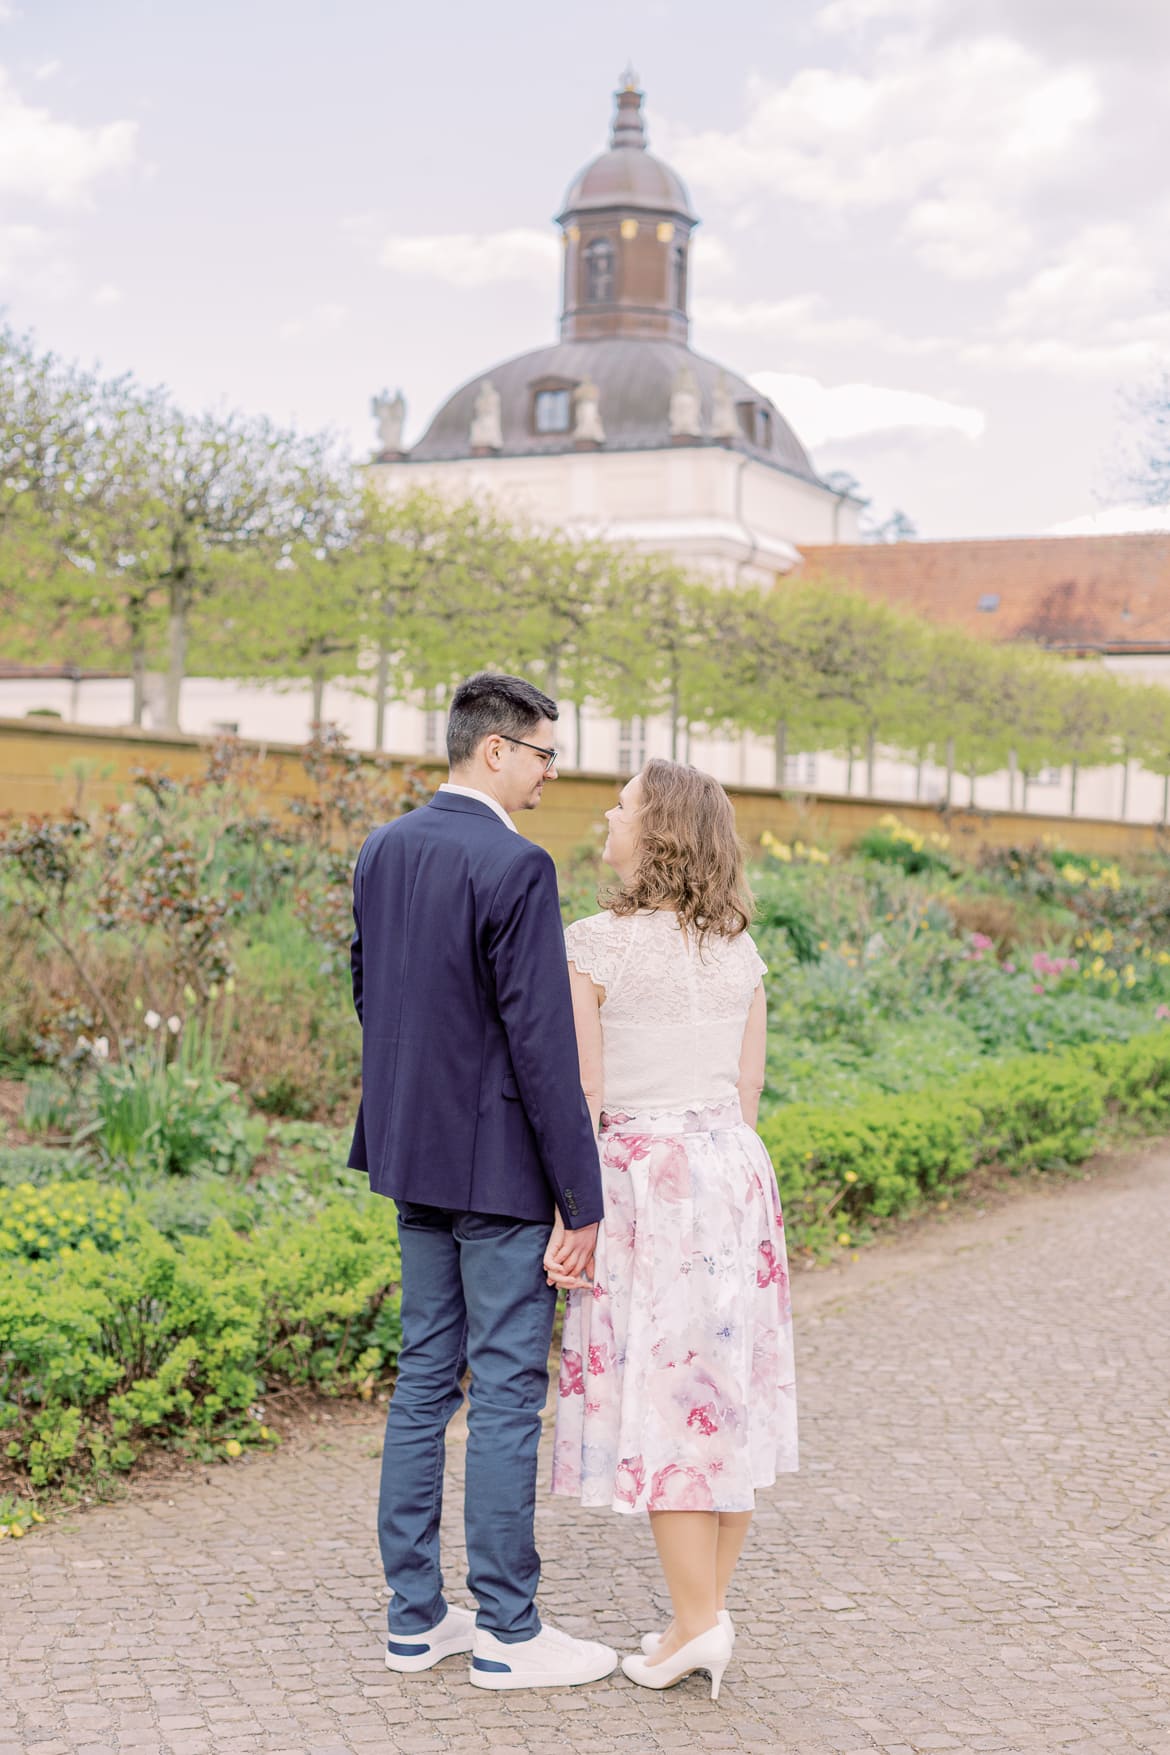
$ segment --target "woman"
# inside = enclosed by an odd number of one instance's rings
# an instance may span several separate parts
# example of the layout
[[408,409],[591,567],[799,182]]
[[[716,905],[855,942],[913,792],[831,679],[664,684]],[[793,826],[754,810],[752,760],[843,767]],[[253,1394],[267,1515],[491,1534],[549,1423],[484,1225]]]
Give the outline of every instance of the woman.
[[572,923],[566,935],[583,1085],[598,1132],[606,1204],[591,1282],[568,1279],[557,1271],[559,1222],[545,1260],[552,1281],[570,1287],[564,1328],[552,1490],[627,1513],[648,1511],[673,1608],[673,1622],[622,1662],[627,1675],[642,1685],[663,1689],[698,1668],[710,1672],[714,1699],[735,1638],[724,1598],[751,1521],[755,1491],[797,1467],[796,1420],[785,1248],[774,1173],[754,1128],[764,1076],[766,1019],[762,963],[746,931],[753,909],[730,801],[715,780],[691,767],[654,759],[625,786],[612,811],[603,855],[621,882],[604,912]]

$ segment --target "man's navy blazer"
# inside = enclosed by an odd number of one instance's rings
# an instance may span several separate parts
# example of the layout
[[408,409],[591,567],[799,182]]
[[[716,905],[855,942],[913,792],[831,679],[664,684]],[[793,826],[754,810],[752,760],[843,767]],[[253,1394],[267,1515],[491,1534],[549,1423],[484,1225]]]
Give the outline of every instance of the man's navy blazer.
[[373,831],[361,849],[354,872],[353,995],[362,1028],[362,1093],[349,1164],[368,1171],[372,1190],[390,1196],[446,1208],[551,1222],[555,1200],[569,1229],[598,1221],[603,1211],[598,1151],[581,1084],[555,869],[548,853],[508,827],[489,806],[458,794],[438,792],[429,804]]

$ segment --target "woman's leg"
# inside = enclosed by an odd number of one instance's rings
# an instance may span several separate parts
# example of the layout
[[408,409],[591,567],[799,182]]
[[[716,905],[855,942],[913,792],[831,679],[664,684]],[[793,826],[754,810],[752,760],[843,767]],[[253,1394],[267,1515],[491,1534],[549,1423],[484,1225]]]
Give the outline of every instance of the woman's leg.
[[715,1512],[650,1512],[650,1519],[660,1561],[671,1597],[674,1619],[650,1662],[658,1662],[715,1625],[717,1617],[717,1565],[720,1518]]
[[718,1514],[717,1556],[716,1563],[716,1607],[721,1610],[726,1607],[726,1594],[745,1541],[753,1515],[751,1511]]

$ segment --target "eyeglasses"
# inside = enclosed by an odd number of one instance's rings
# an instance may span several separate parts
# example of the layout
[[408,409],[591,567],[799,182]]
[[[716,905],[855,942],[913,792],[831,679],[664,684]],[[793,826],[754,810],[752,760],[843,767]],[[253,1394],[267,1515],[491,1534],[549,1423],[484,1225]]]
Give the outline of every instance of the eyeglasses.
[[544,772],[548,775],[556,765],[558,758],[558,752],[555,747],[551,749],[541,746],[537,746],[526,741],[512,737],[505,737],[505,741],[534,750],[546,758]]

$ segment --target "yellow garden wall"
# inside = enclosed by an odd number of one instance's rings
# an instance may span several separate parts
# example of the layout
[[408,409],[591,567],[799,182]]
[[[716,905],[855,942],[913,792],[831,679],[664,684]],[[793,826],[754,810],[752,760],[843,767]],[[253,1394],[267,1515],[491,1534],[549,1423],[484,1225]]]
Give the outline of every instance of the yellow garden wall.
[[[132,770],[144,766],[180,777],[203,773],[209,739],[129,730],[80,727],[49,721],[0,719],[0,812],[56,814],[81,800],[87,808],[118,803],[133,791]],[[847,845],[887,811],[894,810],[903,822],[925,831],[946,827],[956,848],[1033,842],[1048,834],[1066,848],[1116,855],[1166,844],[1165,832],[1150,824],[1123,824],[1105,820],[954,809],[948,816],[935,807],[867,800],[781,794],[765,789],[729,786],[742,836],[754,844],[766,828],[785,841],[798,837],[823,845]],[[600,839],[603,812],[612,802],[622,781],[614,775],[567,774],[547,787],[540,811],[521,818],[519,826],[563,862],[577,847]],[[307,790],[300,745],[254,743],[246,746],[263,758],[265,804],[276,812]],[[436,785],[446,772],[443,764],[420,758],[395,758],[396,763],[435,772]]]

